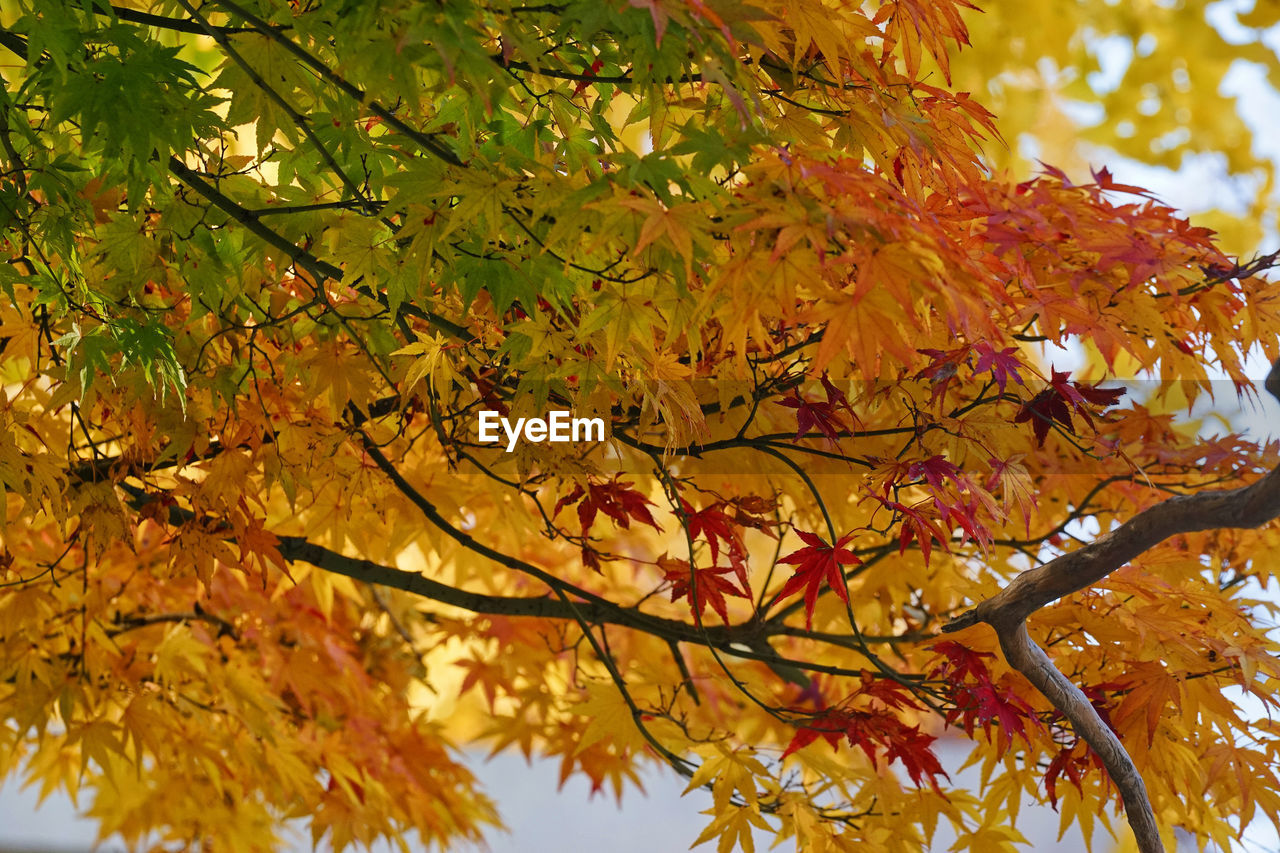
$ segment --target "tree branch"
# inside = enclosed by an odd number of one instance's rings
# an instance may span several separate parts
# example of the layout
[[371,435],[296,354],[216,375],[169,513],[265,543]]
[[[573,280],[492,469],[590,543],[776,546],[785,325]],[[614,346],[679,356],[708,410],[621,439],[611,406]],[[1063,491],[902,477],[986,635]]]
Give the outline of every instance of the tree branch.
[[[127,8],[113,4],[108,7],[101,3],[95,3],[93,10],[95,14],[112,16],[130,23],[135,23],[159,29],[204,36],[208,34],[206,29],[199,23],[193,21],[159,15]],[[230,35],[254,31],[250,28],[218,26],[213,28],[221,33]]]
[[327,81],[366,107],[387,124],[411,139],[430,154],[451,165],[460,166],[465,165],[446,144],[440,141],[437,134],[425,133],[408,125],[358,87],[348,81],[292,40],[284,35],[282,31],[231,0],[215,0],[216,3],[247,22],[262,35],[274,41]]
[[[171,156],[167,162],[168,169],[176,178],[264,242],[286,255],[292,263],[313,277],[317,287],[325,280],[344,281],[344,271],[290,241],[258,220],[262,212],[249,210],[224,194],[177,158]],[[439,315],[406,302],[400,305],[400,311],[427,321],[434,327],[464,342],[471,340],[472,336],[466,328]],[[386,294],[369,285],[364,289],[384,307],[390,307]]]
[[[1071,722],[1074,729],[1095,751],[1118,789],[1141,853],[1164,853],[1146,787],[1131,757],[1081,690],[1056,668],[1045,652],[1031,640],[1026,628],[1026,618],[1052,601],[1087,588],[1167,538],[1184,533],[1227,528],[1258,528],[1280,516],[1280,465],[1249,486],[1172,497],[1141,512],[1123,524],[1080,549],[1021,573],[998,594],[943,626],[943,631],[954,632],[983,622],[994,628],[1007,662],[1020,672]],[[1263,385],[1280,402],[1280,360],[1275,361]]]
[[176,0],[201,28],[216,41],[232,62],[236,64],[256,87],[288,115],[290,119],[321,157],[328,168],[339,180],[345,189],[368,211],[376,211],[380,206],[369,200],[355,182],[338,163],[334,155],[315,133],[308,118],[295,109],[292,104],[263,79],[256,69],[237,51],[225,34],[214,27],[186,0]]
[[286,560],[304,562],[319,569],[363,582],[400,590],[475,613],[572,621],[598,625],[612,624],[649,634],[671,642],[681,642],[711,647],[736,657],[830,675],[858,675],[857,670],[787,658],[774,653],[766,655],[745,646],[759,631],[752,623],[734,626],[697,626],[681,621],[649,614],[602,599],[569,601],[565,598],[502,596],[471,592],[441,583],[417,573],[342,554],[301,537],[283,536],[279,538],[279,552]]

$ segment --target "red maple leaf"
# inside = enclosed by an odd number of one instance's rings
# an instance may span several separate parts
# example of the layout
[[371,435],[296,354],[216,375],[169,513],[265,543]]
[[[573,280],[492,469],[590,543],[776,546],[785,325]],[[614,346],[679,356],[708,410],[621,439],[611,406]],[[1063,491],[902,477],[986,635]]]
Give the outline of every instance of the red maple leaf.
[[930,557],[934,540],[944,551],[949,552],[949,536],[931,519],[925,516],[922,510],[882,498],[877,498],[887,508],[903,516],[900,529],[900,554],[904,553],[913,538],[918,541],[926,566]]
[[836,749],[842,737],[844,737],[848,722],[849,711],[837,708],[832,708],[819,713],[809,723],[799,727],[782,755],[783,760],[794,752],[808,745],[821,737],[827,740]]
[[793,392],[793,396],[776,402],[780,405],[797,409],[797,433],[794,440],[798,441],[812,428],[816,428],[833,443],[838,440],[840,431],[849,431],[849,426],[840,417],[837,410],[842,408],[848,413],[851,421],[856,423],[857,419],[852,410],[844,393],[834,386],[824,372],[820,379],[827,396],[826,402],[810,401],[801,397],[798,392]]
[[730,561],[731,567],[738,571],[738,575],[745,586],[745,564],[746,556],[745,547],[735,522],[724,511],[728,504],[722,500],[695,511],[691,505],[682,498],[680,502],[690,537],[694,539],[702,535],[710,546],[712,564],[717,564],[722,542]]
[[[1077,736],[1063,746],[1051,761],[1045,773],[1045,787],[1053,809],[1057,809],[1057,783],[1063,774],[1078,790],[1082,790],[1082,780],[1085,773],[1091,768],[1098,770],[1104,769],[1098,756]],[[1084,686],[1082,690],[1106,725],[1119,736],[1110,718],[1110,702],[1105,690],[1121,688],[1119,684],[1104,684],[1093,686]],[[1050,724],[1059,723],[1064,719],[1061,712],[1056,712],[1049,720]]]
[[[783,758],[821,737],[837,749],[842,738],[862,750],[869,760],[875,762],[881,754],[888,763],[899,761],[918,787],[927,778],[930,785],[939,792],[938,777],[948,778],[931,747],[936,738],[902,721],[892,709],[916,707],[903,688],[887,679],[874,677],[864,672],[862,686],[839,706],[823,710],[798,729],[783,754]],[[861,696],[874,701],[871,707],[864,710],[847,707]]]
[[558,514],[562,508],[572,505],[582,498],[585,493],[585,491],[581,485],[577,485],[572,491],[558,500],[552,512],[552,517]]
[[632,520],[651,526],[656,530],[661,530],[648,509],[652,502],[615,476],[613,480],[603,483],[588,483],[586,490],[580,485],[558,501],[553,511],[553,515],[565,507],[578,502],[578,514],[583,536],[587,535],[598,513],[603,513],[614,520],[622,529],[629,529]]
[[992,723],[997,723],[999,748],[1007,751],[1015,735],[1030,743],[1026,723],[1036,720],[1033,709],[1020,697],[997,686],[983,659],[995,657],[990,653],[973,651],[954,641],[944,641],[934,645],[933,650],[945,658],[931,670],[931,676],[947,683],[953,707],[946,716],[949,725],[960,721],[962,729],[972,734],[977,724],[989,735]]
[[973,347],[978,356],[974,369],[975,373],[980,373],[989,370],[1002,393],[1005,389],[1007,381],[1010,377],[1020,385],[1025,385],[1017,369],[1023,365],[1016,356],[1017,347],[1010,347],[997,351],[988,342],[980,342]]
[[1154,199],[1154,194],[1150,191],[1131,185],[1116,183],[1108,168],[1103,167],[1099,170],[1090,170],[1099,190],[1127,193]]
[[868,757],[873,759],[877,746],[883,747],[888,762],[899,761],[918,788],[926,775],[935,792],[941,793],[937,776],[948,777],[931,747],[937,737],[921,731],[918,726],[910,726],[891,713],[865,713],[848,731],[847,735],[851,744],[860,747]]
[[781,558],[779,562],[796,566],[795,572],[777,595],[778,600],[804,590],[806,629],[811,629],[813,612],[819,594],[824,583],[831,588],[842,601],[848,603],[848,591],[842,569],[843,565],[860,564],[864,562],[844,547],[853,538],[853,534],[846,535],[833,545],[829,545],[816,534],[800,531],[795,532],[808,546]]
[[573,94],[573,98],[579,95],[590,85],[592,80],[603,66],[602,60],[596,59],[591,64],[582,74],[582,77],[576,85]]
[[1065,773],[1066,777],[1077,790],[1082,790],[1082,780],[1086,771],[1092,766],[1100,769],[1101,765],[1095,754],[1088,746],[1078,740],[1068,745],[1063,746],[1051,761],[1045,773],[1045,789],[1052,807],[1057,811],[1057,781]]
[[632,520],[651,526],[656,530],[661,530],[647,508],[653,503],[630,487],[630,483],[621,482],[616,475],[613,480],[603,483],[588,483],[586,487],[578,484],[567,494],[558,500],[552,512],[552,518],[565,507],[577,504],[577,512],[581,528],[582,563],[595,571],[600,573],[600,553],[587,544],[591,527],[598,513],[603,513],[614,520],[622,529],[629,529]]
[[1069,373],[1053,370],[1049,386],[1023,405],[1015,417],[1014,422],[1019,423],[1031,420],[1038,445],[1042,446],[1053,423],[1058,422],[1070,434],[1075,435],[1074,426],[1070,415],[1073,410],[1092,425],[1093,416],[1088,404],[1105,407],[1116,404],[1125,393],[1125,389],[1105,389],[1069,381]]
[[949,478],[958,485],[962,483],[959,469],[940,455],[935,455],[927,459],[911,463],[907,469],[906,475],[909,480],[913,480],[923,477],[935,491],[943,488],[945,479]]
[[664,570],[664,578],[671,583],[671,602],[684,598],[688,599],[697,623],[701,624],[703,612],[709,603],[725,624],[729,623],[725,594],[744,598],[748,595],[723,576],[727,573],[734,571],[733,567],[691,569],[688,561],[663,558],[658,559],[658,566]]
[[967,345],[953,350],[923,349],[917,352],[930,356],[933,361],[915,375],[915,379],[927,379],[933,387],[930,403],[945,396],[946,391],[952,381],[956,377],[960,363],[966,362],[970,349]]
[[831,382],[825,371],[819,379],[827,396],[827,403],[834,408],[844,410],[848,415],[851,423],[858,424],[859,420],[850,405],[846,395]]
[[1042,446],[1054,421],[1062,424],[1067,432],[1074,435],[1074,431],[1069,409],[1064,400],[1050,388],[1042,391],[1021,407],[1014,419],[1014,424],[1031,420],[1034,433],[1038,446]]

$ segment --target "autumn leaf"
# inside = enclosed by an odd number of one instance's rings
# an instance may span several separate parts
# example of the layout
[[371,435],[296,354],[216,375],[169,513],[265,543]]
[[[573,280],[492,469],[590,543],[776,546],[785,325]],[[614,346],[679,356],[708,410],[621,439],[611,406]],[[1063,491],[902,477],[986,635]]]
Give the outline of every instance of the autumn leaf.
[[731,567],[691,569],[687,561],[676,560],[663,556],[656,563],[664,572],[664,579],[671,584],[670,600],[688,599],[697,622],[701,623],[705,609],[709,604],[725,624],[729,624],[725,595],[747,598],[750,590],[741,590],[726,578],[725,574],[735,570]]
[[[741,531],[743,527],[767,529],[767,521],[753,515],[740,499],[732,502],[717,501],[696,511],[681,498],[681,506],[690,539],[706,538],[711,554],[711,564],[717,564],[722,547],[743,588],[747,588],[748,582],[746,570],[747,554]],[[727,513],[730,509],[734,510],[733,517]]]
[[949,550],[949,537],[939,526],[934,518],[929,517],[929,510],[920,506],[908,506],[901,503],[883,498],[877,498],[883,505],[902,517],[899,535],[899,553],[905,553],[907,547],[913,540],[917,543],[927,566],[934,542],[945,551]]
[[[835,386],[824,371],[821,377],[821,382],[827,397],[826,401],[806,400],[796,390],[791,397],[777,401],[778,405],[796,409],[797,432],[794,440],[798,441],[815,427],[830,441],[834,442],[838,440],[841,433],[846,432],[850,429],[849,423],[858,422],[844,393]],[[843,421],[837,410],[842,409],[849,415],[849,422]]]
[[404,379],[406,390],[411,390],[421,379],[426,378],[428,388],[432,394],[444,393],[455,383],[460,383],[463,379],[450,360],[449,350],[453,348],[444,337],[438,333],[433,336],[424,338],[391,353],[392,356],[416,356],[415,360],[410,364]]
[[981,340],[974,347],[977,358],[974,364],[974,373],[990,372],[1001,393],[1005,391],[1007,382],[1011,377],[1018,385],[1025,385],[1018,369],[1024,366],[1017,356],[1017,347],[1009,347],[997,350],[987,342]]
[[660,529],[648,508],[653,503],[631,487],[629,483],[616,477],[604,483],[590,482],[585,489],[579,485],[557,502],[553,514],[557,513],[564,507],[577,504],[577,511],[583,535],[588,534],[598,513],[603,513],[623,529],[629,529],[632,520],[653,527],[656,531]]
[[1084,774],[1096,765],[1091,752],[1086,744],[1079,743],[1065,746],[1058,750],[1046,769],[1044,779],[1045,791],[1053,808],[1058,809],[1058,793],[1057,788],[1060,778],[1064,777],[1078,790],[1082,788]]
[[932,747],[936,738],[902,721],[891,709],[910,705],[897,685],[886,685],[887,680],[864,675],[861,686],[845,701],[852,702],[865,696],[878,700],[862,710],[842,705],[822,711],[800,726],[783,753],[783,759],[821,737],[836,749],[842,739],[862,751],[869,761],[876,762],[881,756],[890,763],[899,762],[917,787],[926,782],[939,793],[938,777],[947,777]]
[[1006,459],[990,458],[987,463],[991,466],[991,472],[986,481],[985,488],[992,493],[998,485],[1001,491],[1002,500],[1006,508],[1018,507],[1024,519],[1024,536],[1029,536],[1031,519],[1035,508],[1035,494],[1030,475],[1020,453]]
[[853,539],[854,534],[845,535],[832,545],[827,543],[815,534],[803,531],[796,531],[801,540],[808,546],[780,558],[778,562],[795,566],[794,572],[775,597],[777,601],[803,591],[807,629],[811,627],[814,608],[824,585],[829,588],[844,602],[849,603],[848,591],[842,567],[848,565],[860,565],[863,561],[844,546]]
[[1025,701],[994,682],[984,659],[994,657],[989,653],[973,651],[955,642],[943,641],[933,645],[932,650],[942,657],[932,670],[931,675],[946,683],[954,707],[946,714],[949,725],[958,722],[964,730],[972,735],[978,725],[989,735],[991,726],[996,725],[1000,750],[1009,750],[1016,736],[1029,744],[1032,738],[1027,725],[1038,726],[1033,708]]
[[1023,405],[1014,418],[1015,423],[1030,421],[1038,444],[1042,446],[1053,424],[1058,423],[1071,435],[1076,434],[1070,414],[1075,411],[1087,422],[1092,424],[1093,417],[1088,404],[1105,407],[1115,404],[1126,393],[1125,389],[1105,389],[1069,381],[1069,373],[1053,370],[1049,386]]
[[970,347],[963,347],[952,350],[926,349],[920,350],[921,354],[930,356],[931,362],[916,374],[916,378],[928,380],[933,387],[931,402],[944,400],[948,388],[958,375],[960,365],[966,361],[970,352]]

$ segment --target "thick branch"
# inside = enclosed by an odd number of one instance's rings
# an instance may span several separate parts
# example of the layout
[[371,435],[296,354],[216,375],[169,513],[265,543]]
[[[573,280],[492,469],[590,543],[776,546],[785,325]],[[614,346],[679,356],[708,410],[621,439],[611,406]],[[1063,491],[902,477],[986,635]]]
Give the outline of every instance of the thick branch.
[[1070,721],[1077,735],[1084,739],[1098,756],[1121,794],[1127,818],[1143,853],[1160,853],[1163,847],[1143,779],[1115,733],[1102,719],[1085,694],[1058,669],[1044,651],[1029,637],[1025,621],[1019,621],[1010,626],[996,629],[1001,648],[1008,663],[1020,672]]
[[[581,590],[513,557],[486,548],[481,554],[507,567],[536,572],[558,596],[502,596],[468,591],[436,581],[417,573],[341,553],[298,536],[278,536],[278,551],[288,562],[305,562],[319,569],[365,583],[400,590],[443,604],[480,614],[585,622],[598,625],[612,624],[646,633],[669,642],[688,643],[713,648],[740,658],[760,661],[772,666],[785,666],[816,673],[841,676],[857,675],[856,670],[782,657],[760,640],[770,635],[792,633],[786,626],[752,622],[735,625],[704,626],[650,614],[635,607],[622,605]],[[116,482],[138,508],[155,498],[144,489],[125,482]],[[168,509],[168,522],[177,527],[197,518],[192,511],[172,504]],[[448,534],[473,550],[477,542],[446,523]],[[767,652],[753,650],[754,645],[763,645]],[[888,642],[895,638],[875,638],[879,642]],[[226,536],[225,541],[235,544],[234,537]],[[832,642],[820,635],[815,640]]]
[[[1251,485],[1231,490],[1218,490],[1172,497],[1143,511],[1125,523],[1086,546],[1022,573],[998,594],[944,626],[944,631],[955,631],[983,622],[999,627],[1023,620],[1036,610],[1057,599],[1090,586],[1165,539],[1178,534],[1224,528],[1257,528],[1280,516],[1280,470],[1279,466]],[[1276,360],[1264,382],[1264,388],[1280,402],[1280,360]]]
[[1280,467],[1249,486],[1172,497],[1141,512],[1125,523],[1085,546],[1020,574],[1001,592],[944,626],[945,631],[955,631],[983,621],[997,627],[1019,622],[1038,609],[1055,600],[1091,586],[1128,562],[1166,539],[1179,534],[1221,528],[1257,528],[1280,516]]
[[781,657],[771,649],[766,653],[746,647],[759,636],[759,628],[751,623],[734,626],[701,626],[649,614],[602,599],[572,601],[564,597],[539,596],[535,597],[501,596],[466,591],[428,578],[421,574],[342,554],[299,537],[279,536],[279,551],[286,560],[305,562],[317,568],[363,582],[400,590],[475,613],[583,622],[596,625],[612,624],[640,631],[673,642],[684,642],[715,648],[736,657],[761,661],[773,666],[788,666],[807,671],[835,675],[852,675],[849,669]]
[[[1101,760],[1124,800],[1126,815],[1142,853],[1162,853],[1163,847],[1145,785],[1130,756],[1081,690],[1056,668],[1045,652],[1030,639],[1025,618],[1052,601],[1088,587],[1167,538],[1184,533],[1223,528],[1257,528],[1280,516],[1280,466],[1249,486],[1174,497],[1152,506],[1088,545],[1019,575],[1003,591],[944,626],[943,631],[957,631],[984,621],[995,630],[1007,662],[1020,672],[1071,722],[1075,732],[1087,742]],[[1263,385],[1280,402],[1280,360],[1274,363]]]

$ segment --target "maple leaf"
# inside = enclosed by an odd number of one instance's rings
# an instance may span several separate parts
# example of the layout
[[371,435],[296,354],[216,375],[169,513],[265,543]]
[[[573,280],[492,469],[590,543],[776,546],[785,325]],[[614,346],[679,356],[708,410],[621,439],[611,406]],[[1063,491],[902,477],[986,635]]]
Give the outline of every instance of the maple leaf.
[[843,409],[849,417],[851,424],[858,425],[860,421],[850,404],[845,393],[833,384],[825,370],[820,377],[820,382],[827,396],[827,404],[835,409]]
[[583,537],[587,536],[598,513],[602,513],[611,518],[623,529],[629,529],[632,520],[652,527],[656,530],[661,530],[648,509],[653,503],[617,476],[605,483],[589,482],[585,489],[579,485],[558,501],[554,508],[553,515],[565,507],[576,504]]
[[716,502],[700,510],[694,510],[689,503],[681,499],[681,505],[690,537],[695,538],[705,536],[709,545],[713,564],[718,560],[721,541],[725,544],[731,560],[741,560],[743,556],[741,537],[732,526],[733,522],[722,510],[727,505],[723,502]]
[[881,755],[889,762],[900,762],[915,785],[919,786],[927,780],[931,787],[940,793],[938,777],[948,778],[932,748],[936,737],[902,721],[890,708],[910,706],[901,697],[899,688],[878,689],[868,684],[887,680],[864,676],[863,687],[850,696],[849,702],[862,695],[879,699],[889,695],[893,704],[886,708],[883,702],[866,710],[843,706],[824,709],[798,728],[782,754],[783,759],[821,738],[837,749],[842,739],[861,750],[871,762],[876,762]]
[[582,546],[580,553],[580,557],[583,565],[593,570],[598,574],[602,574],[601,559],[601,553],[595,549],[588,546]]
[[1057,809],[1058,803],[1057,785],[1060,777],[1065,773],[1066,777],[1077,790],[1082,790],[1082,782],[1085,772],[1091,765],[1096,766],[1096,759],[1092,751],[1082,741],[1060,748],[1048,765],[1044,777],[1045,790],[1052,808]]
[[857,419],[850,406],[845,394],[832,383],[824,371],[820,380],[828,398],[825,402],[806,400],[795,390],[792,396],[776,402],[780,405],[796,409],[797,425],[797,433],[794,440],[798,441],[815,427],[830,441],[834,443],[838,441],[840,432],[848,432],[851,427],[840,418],[837,410],[842,408],[848,413],[851,422],[857,423]]
[[578,502],[585,495],[585,489],[580,485],[576,485],[569,493],[561,497],[555,505],[552,512],[552,516],[558,515],[561,510]]
[[749,593],[741,590],[723,575],[735,570],[731,567],[690,569],[688,561],[670,559],[664,556],[657,561],[658,565],[664,572],[664,580],[671,583],[671,602],[684,598],[688,599],[697,623],[701,624],[705,608],[709,603],[725,624],[729,624],[725,595],[747,598]]
[[777,401],[778,405],[796,409],[797,431],[794,441],[800,441],[814,426],[832,442],[838,441],[840,431],[847,429],[829,403],[804,400],[797,391],[794,396]]
[[944,399],[946,391],[957,375],[959,367],[968,357],[971,348],[967,346],[952,350],[926,349],[917,350],[922,354],[930,356],[932,361],[914,376],[918,379],[927,379],[933,387],[930,403]]
[[977,355],[973,370],[978,373],[989,370],[1002,393],[1004,392],[1009,378],[1021,385],[1025,385],[1019,373],[1019,369],[1022,365],[1016,355],[1018,351],[1016,347],[1009,347],[997,351],[987,342],[981,341],[972,348]]
[[[1074,736],[1070,741],[1063,745],[1051,761],[1045,773],[1044,782],[1051,806],[1056,810],[1058,801],[1057,783],[1064,774],[1070,783],[1079,791],[1083,790],[1082,784],[1085,773],[1091,770],[1104,770],[1104,766],[1095,752],[1079,736]],[[1105,725],[1119,738],[1120,734],[1111,720],[1111,700],[1106,690],[1126,690],[1122,685],[1106,683],[1095,685],[1084,685],[1081,689]],[[1055,710],[1048,722],[1052,725],[1060,725],[1065,719],[1061,712]]]
[[1069,433],[1075,434],[1067,403],[1055,391],[1046,389],[1024,404],[1014,418],[1015,424],[1031,420],[1037,445],[1042,447],[1053,422],[1059,422]]
[[814,742],[820,737],[826,740],[833,748],[837,748],[848,727],[850,711],[838,708],[824,710],[809,722],[800,726],[795,733],[780,757],[784,759],[798,750]]
[[1091,170],[1092,175],[1100,190],[1108,191],[1121,192],[1150,198],[1154,198],[1154,194],[1150,191],[1136,186],[1116,183],[1109,169],[1105,166],[1097,170]]
[[1022,405],[1014,420],[1015,424],[1031,420],[1038,446],[1042,446],[1053,423],[1059,423],[1070,435],[1075,435],[1074,426],[1070,415],[1073,410],[1091,424],[1093,419],[1088,404],[1106,407],[1115,404],[1126,392],[1124,388],[1108,389],[1085,385],[1069,380],[1069,374],[1054,369],[1048,387]]
[[1016,504],[1022,513],[1024,521],[1024,535],[1029,536],[1030,522],[1036,504],[1034,487],[1021,453],[1005,459],[989,458],[988,463],[992,470],[985,483],[985,489],[992,493],[998,485],[1001,489],[1002,501],[1007,509]]
[[777,510],[777,500],[749,494],[732,498],[728,501],[734,508],[733,522],[741,527],[758,530],[773,538],[777,538],[774,529],[778,522],[764,516]]
[[883,498],[876,497],[884,506],[903,516],[899,532],[900,555],[904,552],[913,539],[918,542],[926,565],[928,565],[934,541],[945,551],[949,551],[949,537],[933,519],[927,517],[921,509]]
[[937,737],[921,731],[919,727],[906,724],[895,715],[887,713],[865,715],[857,726],[851,726],[848,734],[851,744],[859,746],[870,758],[877,746],[883,747],[888,762],[900,762],[915,785],[919,787],[926,779],[935,792],[941,793],[938,776],[949,779],[932,747]]
[[263,520],[250,514],[236,533],[236,540],[239,547],[241,562],[247,566],[251,557],[259,564],[265,586],[268,567],[273,566],[292,579],[287,560],[281,554],[279,549],[280,539],[269,530],[264,529]]
[[906,475],[909,480],[913,480],[923,477],[933,490],[943,490],[947,478],[958,485],[963,482],[961,473],[958,467],[940,455],[934,455],[927,459],[914,462],[908,466]]
[[995,657],[990,653],[974,651],[954,641],[944,641],[933,644],[932,650],[943,658],[932,669],[931,676],[947,683],[953,707],[947,714],[947,723],[952,724],[959,720],[963,729],[972,734],[976,724],[989,734],[992,723],[996,723],[1000,749],[1008,750],[1015,735],[1030,744],[1027,722],[1036,722],[1035,713],[1025,700],[996,686],[983,659]]
[[797,530],[797,534],[808,546],[780,558],[778,562],[796,566],[793,576],[789,578],[775,598],[780,600],[803,590],[807,629],[812,628],[812,617],[818,596],[824,584],[834,591],[838,598],[848,603],[848,591],[842,566],[862,564],[862,560],[843,546],[853,539],[853,534],[848,534],[831,545],[815,534]]
[[461,382],[462,378],[450,359],[449,353],[457,345],[451,345],[443,335],[437,333],[430,337],[422,337],[414,343],[392,352],[391,356],[418,356],[409,366],[404,379],[404,388],[407,394],[421,379],[426,378],[429,390],[434,394],[443,394],[452,384]]
[[638,9],[649,9],[655,31],[656,43],[660,45],[663,39],[668,22],[669,14],[665,7],[663,0],[628,0],[629,5]]
[[[711,825],[697,837],[726,852],[795,839],[801,849],[911,846],[950,819],[961,850],[1011,850],[1016,794],[1039,783],[1084,838],[1111,798],[1090,751],[998,658],[945,646],[923,657],[908,648],[924,618],[949,611],[1100,526],[1123,540],[1125,522],[1173,492],[1245,486],[1275,454],[1246,435],[1205,441],[1174,417],[1221,371],[1238,391],[1250,380],[1243,353],[1275,354],[1280,314],[1266,278],[1280,253],[1235,260],[1202,228],[1100,168],[1084,184],[1053,167],[1025,182],[1008,178],[1006,140],[1038,132],[1046,150],[1072,143],[1069,116],[1018,97],[1000,119],[946,82],[953,53],[973,40],[964,88],[1033,77],[1047,50],[1064,69],[1089,60],[1085,32],[1132,32],[1127,4],[1000,5],[973,16],[965,0],[893,0],[863,5],[814,0],[632,0],[619,4],[487,4],[482,14],[363,4],[257,3],[232,29],[183,1],[213,39],[128,10],[19,16],[8,32],[1,217],[9,231],[0,284],[0,742],[45,794],[92,791],[98,829],[135,847],[176,827],[213,849],[268,849],[283,819],[307,823],[316,847],[370,846],[418,829],[425,847],[465,847],[499,818],[443,734],[554,759],[596,791],[639,784],[639,764],[663,757],[711,791]],[[1272,729],[1222,692],[1233,681],[1273,703],[1280,648],[1234,580],[1275,573],[1273,529],[1179,533],[1040,618],[1091,702],[1161,789],[1195,776],[1176,816],[1203,847],[1278,806]],[[1227,46],[1191,4],[1145,4],[1155,54],[1135,60],[1105,112],[1151,129],[1139,96],[1188,45]],[[1032,342],[1084,348],[1111,372],[1182,377],[1185,392],[1099,423],[1120,395],[1056,372],[1032,390]],[[512,457],[474,451],[477,413],[561,409],[601,414],[609,441],[553,446],[534,437]],[[1258,166],[1239,116],[1212,110],[1225,63],[1202,62],[1179,103],[1216,117],[1158,155],[1217,145],[1234,165]],[[765,583],[798,624],[718,624],[751,607],[748,567],[758,539],[805,526],[826,508],[839,528],[796,538]],[[811,630],[827,587],[872,630],[875,677],[851,673],[836,636]],[[931,726],[943,719],[970,732],[982,783],[944,803]],[[804,768],[757,760],[753,743],[775,741],[779,718],[801,723],[775,749]],[[656,495],[675,482],[680,530],[657,533]],[[855,531],[882,563],[862,577],[839,530]],[[1089,133],[1139,157],[1151,146],[1103,122]],[[799,482],[769,456],[779,430],[804,464]],[[1239,17],[1257,42],[1280,18],[1274,2]],[[1054,40],[1022,32],[1037,17],[1052,21]],[[695,544],[685,563],[664,555],[685,535]],[[736,649],[758,660],[749,666],[707,653]],[[1254,242],[1237,222],[1222,239]]]
[[[711,564],[716,564],[723,548],[743,588],[748,588],[746,568],[747,553],[740,528],[749,527],[769,532],[769,521],[759,517],[759,512],[766,510],[770,504],[759,499],[741,498],[730,501],[717,501],[696,512],[682,497],[680,502],[690,538],[705,537],[711,552]],[[734,509],[732,517],[725,510]]]
[[979,517],[984,509],[989,510],[993,508],[988,495],[987,502],[983,502],[978,495],[971,495],[965,500],[956,499],[946,502],[939,498],[934,498],[934,504],[943,522],[958,525],[961,531],[961,546],[970,541],[977,542],[985,552],[989,547],[991,542],[990,531]]

